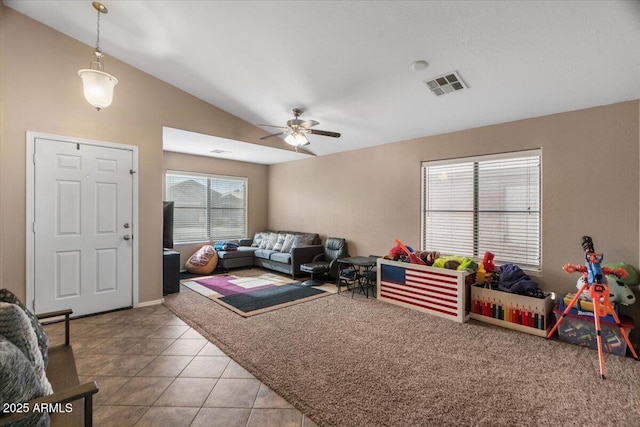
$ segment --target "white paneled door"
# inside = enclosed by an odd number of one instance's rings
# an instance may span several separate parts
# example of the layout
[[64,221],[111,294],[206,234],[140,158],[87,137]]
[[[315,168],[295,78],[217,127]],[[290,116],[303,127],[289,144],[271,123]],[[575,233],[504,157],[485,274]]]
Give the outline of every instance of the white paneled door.
[[34,305],[36,313],[72,308],[76,316],[132,306],[133,220],[133,154],[131,150],[41,138],[36,138],[34,149],[34,268]]

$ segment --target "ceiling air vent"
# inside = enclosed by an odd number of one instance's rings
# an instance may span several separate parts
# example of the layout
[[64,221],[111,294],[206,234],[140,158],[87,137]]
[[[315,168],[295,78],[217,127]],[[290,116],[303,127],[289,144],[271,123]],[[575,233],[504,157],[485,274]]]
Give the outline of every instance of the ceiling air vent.
[[437,96],[439,96],[466,88],[466,86],[456,71],[454,71],[422,82],[431,90],[431,92]]

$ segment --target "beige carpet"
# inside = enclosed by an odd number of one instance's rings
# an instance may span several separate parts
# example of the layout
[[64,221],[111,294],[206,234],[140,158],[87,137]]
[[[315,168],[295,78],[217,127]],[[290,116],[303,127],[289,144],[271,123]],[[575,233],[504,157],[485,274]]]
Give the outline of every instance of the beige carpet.
[[599,378],[597,352],[555,340],[550,340],[473,321],[463,324],[370,299],[359,297],[352,299],[349,294],[334,295],[249,318],[243,318],[183,287],[181,292],[167,296],[165,305],[171,310],[320,425],[337,426],[640,426],[640,363],[632,359],[611,355],[605,355],[606,381]]

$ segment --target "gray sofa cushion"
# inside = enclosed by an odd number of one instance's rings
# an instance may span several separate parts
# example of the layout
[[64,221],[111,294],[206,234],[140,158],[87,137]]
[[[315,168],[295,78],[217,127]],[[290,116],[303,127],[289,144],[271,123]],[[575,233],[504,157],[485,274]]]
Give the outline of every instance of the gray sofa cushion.
[[245,247],[241,246],[235,251],[218,251],[218,255],[219,259],[230,259],[239,258],[252,257],[255,251],[260,250],[256,247]]
[[293,240],[292,249],[294,248],[307,246],[311,246],[315,240],[315,235],[311,234],[297,234]]
[[255,234],[251,246],[255,247],[259,247],[261,245],[260,244],[265,237],[268,238],[269,233],[267,232],[258,232],[256,233]]
[[312,243],[311,241],[310,245],[317,245],[321,243],[321,240],[319,234],[315,233],[309,233],[297,231],[279,231],[279,233],[284,234],[303,235],[312,238]]
[[276,262],[282,262],[280,263],[290,264],[291,262],[291,254],[289,253],[276,252],[271,255],[269,259]]
[[289,253],[291,250],[293,243],[295,239],[295,235],[293,234],[286,234],[285,240],[282,246],[281,251],[281,252],[285,253]]
[[277,252],[277,251],[265,249],[259,249],[254,252],[254,256],[257,258],[268,259],[266,260],[270,259],[271,255]]
[[278,236],[277,240],[272,249],[280,252],[281,251],[286,238],[286,234],[278,234]]
[[270,250],[272,250],[277,242],[278,238],[278,233],[270,233],[269,237],[268,237],[266,245],[264,245],[264,240],[263,242],[260,246],[260,248]]

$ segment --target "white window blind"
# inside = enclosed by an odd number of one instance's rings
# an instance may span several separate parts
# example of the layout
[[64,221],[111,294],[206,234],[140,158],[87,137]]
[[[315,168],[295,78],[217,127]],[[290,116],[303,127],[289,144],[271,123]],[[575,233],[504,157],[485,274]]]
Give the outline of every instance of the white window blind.
[[539,150],[524,152],[422,163],[423,192],[422,245],[425,250],[437,250],[444,254],[467,256],[481,260],[487,250],[495,254],[495,263],[514,263],[524,269],[540,270],[541,250],[540,180],[541,158]]
[[166,200],[174,202],[174,239],[178,242],[213,241],[246,237],[247,223],[247,203],[246,198],[247,190],[247,178],[200,175],[177,172],[166,172]]

